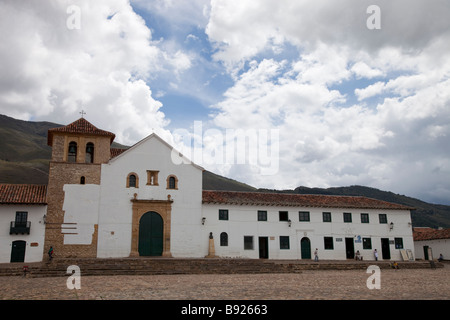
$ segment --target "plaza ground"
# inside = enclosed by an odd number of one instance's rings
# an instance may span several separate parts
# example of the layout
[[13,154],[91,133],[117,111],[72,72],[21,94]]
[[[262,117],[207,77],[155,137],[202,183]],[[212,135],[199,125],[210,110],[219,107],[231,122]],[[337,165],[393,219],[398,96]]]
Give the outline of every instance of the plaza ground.
[[450,263],[444,263],[444,267],[435,269],[380,269],[380,289],[368,289],[367,280],[372,275],[364,270],[304,270],[299,273],[241,274],[193,274],[171,275],[123,275],[101,276],[80,276],[81,289],[68,289],[67,284],[68,277],[47,277],[39,278],[16,276],[0,276],[0,300],[7,300],[319,300],[323,299],[330,300],[450,300]]

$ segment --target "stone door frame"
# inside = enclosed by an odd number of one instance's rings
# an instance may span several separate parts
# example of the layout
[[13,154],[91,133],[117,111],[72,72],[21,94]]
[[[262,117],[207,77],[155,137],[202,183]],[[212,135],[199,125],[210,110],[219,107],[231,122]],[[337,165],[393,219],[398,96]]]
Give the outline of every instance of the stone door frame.
[[168,196],[168,200],[140,200],[135,197],[135,198],[131,200],[132,204],[132,229],[131,250],[130,257],[139,257],[139,222],[142,216],[146,213],[150,211],[156,212],[162,217],[163,223],[163,248],[162,257],[172,257],[170,250],[171,228],[171,206],[173,202]]

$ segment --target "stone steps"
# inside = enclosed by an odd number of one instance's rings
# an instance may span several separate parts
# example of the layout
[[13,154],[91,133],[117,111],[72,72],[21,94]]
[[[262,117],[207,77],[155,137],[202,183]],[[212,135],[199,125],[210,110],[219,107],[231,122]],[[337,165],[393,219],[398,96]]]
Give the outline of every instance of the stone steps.
[[[203,259],[149,258],[92,259],[84,258],[82,259],[55,259],[50,263],[45,262],[39,263],[18,263],[4,264],[0,266],[0,276],[23,276],[23,266],[28,265],[28,276],[35,277],[48,277],[69,276],[66,269],[72,265],[78,266],[83,276],[108,275],[161,275],[184,274],[246,274],[269,273],[298,273],[304,270],[345,270],[366,269],[371,265],[377,265],[382,269],[390,268],[390,261],[359,261],[322,261],[318,262],[298,260],[271,260],[249,259],[227,259],[223,258]],[[413,262],[399,262],[400,269],[430,268],[430,261],[415,261]],[[436,267],[443,267],[443,264],[435,262]]]

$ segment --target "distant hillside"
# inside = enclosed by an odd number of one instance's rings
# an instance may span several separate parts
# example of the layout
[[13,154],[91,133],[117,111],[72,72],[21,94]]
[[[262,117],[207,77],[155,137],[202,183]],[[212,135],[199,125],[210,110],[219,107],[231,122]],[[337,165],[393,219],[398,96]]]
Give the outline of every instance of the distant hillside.
[[[34,184],[47,184],[48,178],[49,162],[51,158],[51,148],[47,144],[47,134],[49,129],[62,126],[63,125],[50,122],[36,122],[19,120],[4,115],[0,115],[0,183],[14,183],[19,184],[23,183]],[[118,148],[124,148],[125,146],[113,142],[113,147]]]
[[59,126],[58,124],[47,122],[32,122],[17,120],[0,114],[0,180],[4,183],[22,183],[43,184],[47,183],[48,177],[48,164],[51,157],[51,149],[47,144],[47,133],[48,129]]
[[[51,149],[47,144],[47,130],[62,125],[49,122],[34,122],[18,120],[0,114],[0,183],[12,183],[47,184],[49,164],[51,156]],[[244,183],[221,176],[205,170],[203,176],[203,189],[210,190],[275,192],[284,192],[306,194],[342,195],[355,196],[364,196],[390,202],[402,204],[416,208],[412,213],[413,226],[441,227],[450,228],[450,206],[430,204],[410,197],[363,186],[354,186],[323,189],[317,188],[298,187],[294,190],[277,190],[257,189]],[[127,148],[125,146],[113,143],[114,148]]]
[[253,187],[248,185],[213,173],[205,170],[203,173],[203,190],[211,190],[232,191],[259,191]]

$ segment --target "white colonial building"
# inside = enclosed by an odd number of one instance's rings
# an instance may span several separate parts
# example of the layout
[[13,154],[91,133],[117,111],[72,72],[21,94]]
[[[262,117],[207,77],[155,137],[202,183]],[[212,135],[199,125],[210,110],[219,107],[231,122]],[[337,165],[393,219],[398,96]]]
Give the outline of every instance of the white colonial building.
[[[400,250],[414,250],[410,213],[410,208],[400,205],[362,197],[332,196],[250,192],[208,191],[202,188],[203,168],[191,163],[157,135],[152,134],[127,150],[117,150],[110,147],[115,134],[97,128],[82,118],[67,126],[49,130],[48,144],[53,148],[46,199],[31,207],[12,207],[6,203],[2,203],[0,215],[5,229],[1,235],[1,261],[12,261],[11,245],[16,237],[5,226],[15,219],[17,212],[28,212],[33,237],[18,236],[16,241],[27,241],[25,261],[42,260],[51,245],[55,250],[55,257],[126,257],[149,256],[182,257],[204,257],[213,254],[217,257],[287,259],[313,259],[317,247],[320,259],[353,259],[358,251],[363,260],[373,260],[375,248],[379,253],[379,260],[401,260]],[[211,242],[216,250],[211,252]]]
[[414,241],[415,247],[416,259],[430,260],[434,260],[439,259],[440,255],[442,255],[444,260],[450,260],[450,229],[436,229],[425,227],[415,227],[413,231]]
[[217,256],[251,258],[290,259],[314,259],[314,252],[317,248],[319,259],[333,259],[342,260],[355,258],[357,251],[364,260],[374,260],[374,250],[378,251],[380,260],[402,260],[400,250],[414,249],[411,228],[410,211],[403,206],[363,197],[285,194],[241,192],[203,191],[203,204],[204,228],[218,238],[215,242],[215,252]]
[[44,245],[46,210],[46,186],[34,185],[17,185],[5,184],[0,186],[0,263],[11,262],[38,262],[42,260]]

